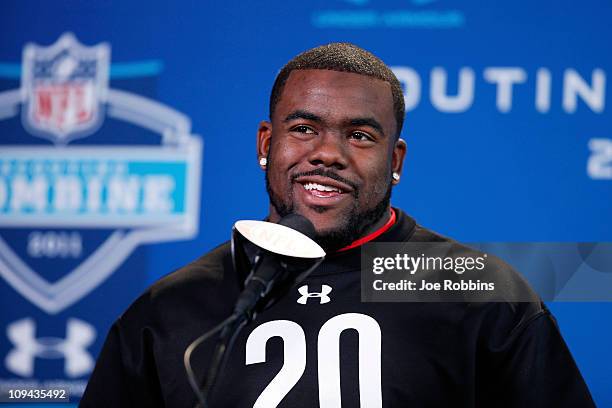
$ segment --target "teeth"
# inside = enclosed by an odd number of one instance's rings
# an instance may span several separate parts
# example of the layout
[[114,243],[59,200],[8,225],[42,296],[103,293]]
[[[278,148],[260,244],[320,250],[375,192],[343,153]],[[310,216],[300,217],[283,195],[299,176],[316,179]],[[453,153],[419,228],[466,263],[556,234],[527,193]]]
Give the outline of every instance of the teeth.
[[316,183],[306,183],[305,185],[304,183],[304,188],[309,191],[313,190],[329,192],[342,192],[337,188],[333,187]]

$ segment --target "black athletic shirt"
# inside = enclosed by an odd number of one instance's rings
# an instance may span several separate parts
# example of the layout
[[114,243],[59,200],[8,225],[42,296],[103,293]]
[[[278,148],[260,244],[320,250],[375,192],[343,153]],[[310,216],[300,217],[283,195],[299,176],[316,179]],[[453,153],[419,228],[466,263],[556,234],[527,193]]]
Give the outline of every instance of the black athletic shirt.
[[[380,407],[594,407],[591,396],[551,314],[536,296],[531,303],[361,303],[360,298],[360,247],[329,256],[306,280],[243,329],[236,341],[225,370],[212,395],[210,407],[315,407],[328,408],[351,407],[375,408]],[[194,262],[163,278],[146,291],[112,326],[81,402],[81,407],[194,407],[197,400],[188,383],[183,363],[184,350],[195,339],[230,315],[239,290],[233,269],[229,244],[225,243]],[[419,226],[408,216],[396,208],[397,222],[376,240],[382,242],[432,242],[449,240]],[[201,381],[205,375],[214,344],[202,344],[193,355],[193,365]]]

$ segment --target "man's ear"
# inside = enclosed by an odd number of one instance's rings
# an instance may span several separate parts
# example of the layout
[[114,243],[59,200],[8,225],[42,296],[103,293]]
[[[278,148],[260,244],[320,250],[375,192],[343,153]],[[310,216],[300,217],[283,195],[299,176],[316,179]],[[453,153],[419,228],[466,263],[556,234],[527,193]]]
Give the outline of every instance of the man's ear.
[[265,170],[270,147],[272,132],[272,124],[268,121],[261,121],[257,133],[257,159],[259,164],[261,168]]
[[[398,174],[396,175],[401,176],[402,172],[403,164],[405,157],[407,149],[406,143],[403,139],[399,138],[395,143],[393,150],[392,157],[392,172]],[[400,182],[399,177],[395,178],[394,176],[393,181],[394,186]]]

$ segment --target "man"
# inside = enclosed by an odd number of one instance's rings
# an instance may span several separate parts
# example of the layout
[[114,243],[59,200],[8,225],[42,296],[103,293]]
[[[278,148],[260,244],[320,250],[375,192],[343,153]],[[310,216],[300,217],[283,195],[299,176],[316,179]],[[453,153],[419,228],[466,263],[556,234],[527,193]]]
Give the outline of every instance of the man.
[[[421,227],[399,209],[390,207],[391,188],[399,183],[407,145],[399,138],[405,113],[400,83],[380,59],[352,44],[336,43],[309,50],[290,61],[277,76],[270,99],[270,121],[261,122],[257,136],[257,151],[270,199],[269,221],[276,222],[286,214],[297,213],[311,220],[317,232],[316,241],[328,252],[326,259],[307,279],[242,329],[235,342],[222,377],[218,381],[210,400],[210,407],[447,407],[590,407],[594,404],[550,313],[537,298],[525,303],[361,303],[360,298],[360,245],[366,242],[452,242]],[[190,388],[183,365],[183,354],[189,343],[230,315],[239,290],[228,243],[154,284],[113,325],[81,403],[85,407],[158,406],[193,407],[198,400]],[[193,354],[193,365],[200,381],[204,380],[214,344],[204,344]]]

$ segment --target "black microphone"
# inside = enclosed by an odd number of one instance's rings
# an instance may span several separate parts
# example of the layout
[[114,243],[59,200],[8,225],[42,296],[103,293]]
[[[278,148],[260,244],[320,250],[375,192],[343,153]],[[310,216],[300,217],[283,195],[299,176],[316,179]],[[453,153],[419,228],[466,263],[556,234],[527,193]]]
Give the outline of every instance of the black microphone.
[[[241,329],[254,318],[255,312],[283,296],[290,287],[300,282],[324,260],[325,252],[313,239],[316,233],[313,224],[303,216],[296,214],[290,214],[279,221],[278,225],[261,221],[239,221],[235,224],[232,239],[232,255],[235,272],[239,274],[242,269],[251,270],[244,282],[244,287],[237,300],[232,314],[222,322],[192,342],[187,348],[184,354],[184,363],[189,382],[199,401],[198,407],[207,408],[208,397],[214,387],[217,377],[221,375],[226,359],[226,355],[231,351],[233,343]],[[201,389],[191,365],[191,355],[198,346],[220,332],[203,387]],[[244,248],[245,240],[258,249],[251,265],[246,259]]]
[[[283,280],[288,278],[283,262],[283,256],[264,249],[260,249],[257,255],[251,272],[245,282],[245,287],[239,296],[234,309],[234,314],[245,315],[250,320],[254,311],[261,300],[267,296],[273,288]],[[306,218],[298,214],[289,214],[281,219],[278,224],[292,229],[301,233],[312,240],[315,236],[316,232],[313,224]]]

